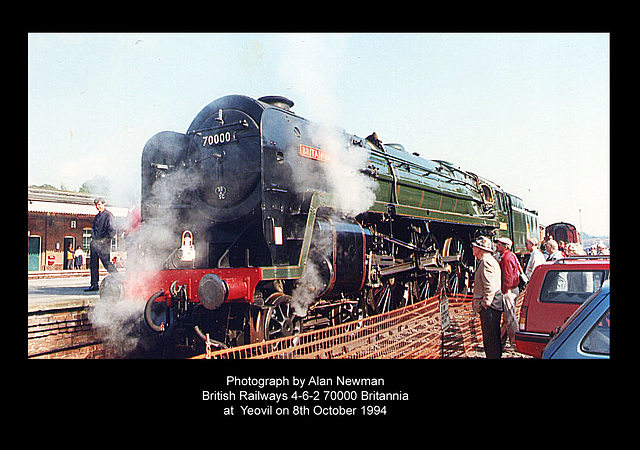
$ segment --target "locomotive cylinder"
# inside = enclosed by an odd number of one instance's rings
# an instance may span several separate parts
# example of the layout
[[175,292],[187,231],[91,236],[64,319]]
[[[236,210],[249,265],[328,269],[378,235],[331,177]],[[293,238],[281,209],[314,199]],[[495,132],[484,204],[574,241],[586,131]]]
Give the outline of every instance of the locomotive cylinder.
[[317,218],[318,227],[313,237],[315,250],[311,258],[320,269],[320,276],[325,278],[325,285],[322,296],[337,297],[344,293],[358,292],[364,284],[366,275],[365,266],[365,257],[367,245],[367,237],[371,233],[354,220],[345,219],[339,220],[325,216]]

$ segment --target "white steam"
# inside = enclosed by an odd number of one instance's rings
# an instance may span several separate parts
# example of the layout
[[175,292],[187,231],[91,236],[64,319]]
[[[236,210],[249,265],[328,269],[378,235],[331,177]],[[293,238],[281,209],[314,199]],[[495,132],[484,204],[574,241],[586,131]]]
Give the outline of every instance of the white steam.
[[336,100],[340,98],[338,93],[344,70],[348,65],[345,48],[346,44],[345,36],[337,34],[312,33],[314,34],[285,34],[281,35],[284,50],[278,62],[279,74],[285,88],[284,94],[294,100],[297,106],[304,108],[304,116],[309,118],[316,122],[334,124],[338,123],[339,102]]
[[285,42],[285,49],[278,64],[280,76],[284,81],[288,94],[295,103],[294,108],[304,108],[303,116],[311,120],[314,124],[312,140],[324,151],[332,155],[329,162],[319,163],[320,170],[312,173],[294,173],[297,182],[302,189],[306,188],[314,177],[322,177],[328,184],[329,193],[335,196],[343,213],[353,217],[367,210],[374,202],[375,181],[360,172],[367,164],[369,153],[365,148],[353,145],[344,132],[335,127],[349,111],[342,111],[339,91],[342,80],[349,75],[345,68],[349,65],[346,59],[346,36],[339,34],[312,33],[314,34],[286,34],[281,37]]
[[[165,207],[179,201],[178,194],[194,188],[196,178],[184,170],[176,170],[154,183],[151,194],[154,203],[162,206],[162,212],[146,219],[145,224],[124,239],[127,253],[126,272],[129,286],[153,286],[159,270],[163,268],[167,256],[171,254],[180,247],[180,237],[184,227],[194,223],[187,218],[179,217],[178,209]],[[143,322],[143,313],[147,298],[141,298],[126,296],[121,283],[124,279],[120,273],[104,277],[100,285],[100,301],[96,302],[89,315],[92,324],[99,333],[110,355],[117,357],[125,357],[139,346],[147,345],[143,337],[146,326]]]
[[353,145],[350,139],[342,131],[324,126],[317,126],[314,132],[314,140],[320,143],[321,149],[330,154],[330,160],[326,162],[319,162],[322,169],[321,173],[328,185],[328,193],[332,194],[341,213],[350,217],[354,217],[364,212],[374,204],[376,181],[361,171],[367,167],[369,153],[364,147]]
[[[348,112],[340,111],[339,90],[341,80],[348,75],[343,69],[349,65],[345,58],[345,37],[337,34],[296,34],[283,36],[287,45],[279,65],[281,77],[285,80],[289,96],[295,101],[294,109],[304,107],[304,115],[316,124],[327,124],[313,126],[311,139],[319,149],[330,154],[330,160],[303,165],[292,172],[298,189],[302,193],[312,185],[321,186],[333,197],[338,209],[332,220],[339,221],[345,216],[352,218],[366,211],[375,201],[376,181],[360,171],[368,166],[369,151],[364,147],[354,145],[347,134],[335,127]],[[302,278],[298,282],[298,286],[292,293],[292,307],[298,316],[305,316],[309,308],[323,291],[326,280],[321,276],[322,270],[309,258]],[[332,242],[323,243],[316,241],[313,248],[316,254],[329,256],[333,247]],[[322,179],[319,184],[317,177]]]
[[193,225],[198,222],[197,212],[188,212],[178,207],[185,192],[193,192],[197,187],[198,177],[194,176],[188,169],[179,169],[168,174],[155,182],[151,188],[150,199],[149,203],[158,208],[151,216],[145,218],[145,223],[131,239],[131,247],[145,249],[145,254],[136,254],[135,264],[128,269],[135,271],[137,277],[150,276],[162,269],[165,264],[165,258],[177,250],[181,244],[181,235],[188,228],[193,234],[194,230]]
[[[311,186],[319,186],[332,196],[333,203],[336,207],[330,219],[334,223],[349,218],[353,218],[366,211],[374,204],[376,181],[361,171],[368,166],[369,153],[367,149],[358,145],[353,145],[352,140],[345,132],[332,127],[320,125],[313,127],[311,139],[319,149],[329,155],[328,161],[311,161],[298,165],[293,172],[297,190],[302,193]],[[297,315],[303,317],[307,315],[309,307],[313,305],[324,290],[327,281],[322,275],[322,268],[317,265],[321,261],[333,261],[331,255],[335,246],[333,240],[333,233],[321,234],[314,233],[314,238],[303,276],[298,281],[298,286],[292,293],[292,307]]]
[[116,302],[100,301],[95,304],[89,314],[90,321],[94,327],[99,333],[106,348],[109,354],[119,357],[124,357],[134,350],[138,346],[140,339],[140,330],[141,320],[145,304],[137,299],[125,299]]
[[315,303],[324,285],[324,280],[320,274],[317,266],[313,263],[309,262],[306,267],[302,278],[298,279],[298,286],[293,290],[291,298],[291,305],[294,312],[297,316],[302,317],[306,316],[310,307]]

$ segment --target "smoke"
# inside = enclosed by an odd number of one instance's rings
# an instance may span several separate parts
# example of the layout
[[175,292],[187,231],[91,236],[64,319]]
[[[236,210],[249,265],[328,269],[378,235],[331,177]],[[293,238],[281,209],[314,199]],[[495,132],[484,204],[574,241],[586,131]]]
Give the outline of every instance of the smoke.
[[[342,111],[339,91],[343,77],[350,76],[345,69],[349,64],[345,57],[346,37],[338,34],[289,34],[284,36],[285,48],[278,65],[280,75],[287,87],[288,94],[295,101],[294,109],[304,109],[304,116],[315,123],[310,128],[311,133],[308,137],[315,147],[329,155],[328,161],[313,161],[299,164],[292,171],[297,190],[302,193],[314,186],[331,194],[338,210],[330,219],[334,222],[358,216],[374,204],[376,181],[360,171],[368,166],[369,152],[366,148],[353,144],[350,136],[342,130],[335,127],[349,111]],[[333,247],[333,239],[326,239],[329,233],[323,236],[315,234],[309,259],[304,272],[292,294],[292,307],[298,316],[304,316],[326,287],[326,272],[323,261],[330,258]]]
[[304,108],[305,116],[316,121],[332,124],[339,123],[339,90],[345,67],[349,67],[346,58],[346,37],[339,34],[312,33],[314,34],[285,34],[281,35],[283,51],[277,64],[280,77],[286,90],[285,94],[291,97],[298,106]]
[[[326,125],[313,125],[309,138],[320,150],[329,156],[321,161],[309,160],[300,156],[300,162],[292,172],[297,192],[305,192],[310,186],[315,186],[330,194],[336,208],[332,213],[330,219],[333,223],[352,218],[366,211],[374,204],[376,181],[361,171],[367,167],[369,153],[364,147],[353,145],[351,137],[343,131]],[[295,313],[302,317],[306,316],[309,308],[325,290],[330,272],[326,268],[334,250],[341,251],[334,244],[333,232],[329,230],[315,229],[312,244],[303,276],[298,281],[298,285],[292,293],[292,306]],[[335,255],[340,259],[340,255]]]
[[114,303],[102,301],[97,302],[90,312],[89,317],[93,326],[99,333],[103,342],[110,354],[117,356],[126,356],[136,349],[141,339],[141,320],[145,303],[135,299],[126,298]]
[[315,303],[318,297],[322,292],[323,288],[326,284],[326,280],[320,275],[318,267],[315,263],[309,262],[306,267],[303,277],[298,280],[298,286],[293,290],[291,298],[291,305],[294,312],[298,317],[306,317],[309,308]]
[[310,139],[319,149],[330,154],[330,160],[313,165],[304,165],[294,172],[295,182],[303,193],[311,184],[322,185],[337,200],[339,207],[343,212],[352,217],[367,210],[374,202],[375,181],[360,172],[367,164],[369,153],[365,148],[353,145],[347,134],[336,126],[349,111],[343,111],[340,89],[344,77],[350,74],[344,69],[349,66],[346,56],[346,36],[339,34],[313,33],[315,34],[287,34],[282,36],[284,50],[278,63],[279,72],[289,96],[295,101],[294,109],[303,108],[303,116],[313,122]]
[[364,212],[374,204],[376,181],[361,171],[367,167],[369,152],[363,147],[353,145],[351,140],[347,134],[340,130],[331,128],[323,125],[318,125],[314,131],[313,140],[319,143],[320,148],[330,155],[329,161],[318,163],[322,169],[320,175],[326,181],[328,191],[333,197],[340,211],[346,216],[353,217]]
[[124,293],[123,278],[122,274],[113,274],[106,277],[100,285],[100,299],[89,312],[89,318],[93,326],[97,330],[108,353],[116,357],[124,357],[134,350],[139,344],[141,336],[140,330],[142,313],[145,304],[136,299],[125,298]]
[[132,268],[135,272],[139,272],[139,276],[161,270],[165,264],[165,259],[179,248],[181,243],[181,233],[187,229],[194,232],[193,226],[197,221],[196,213],[179,207],[182,202],[181,198],[194,193],[198,179],[188,168],[180,168],[169,173],[157,180],[152,187],[146,204],[153,210],[147,212],[144,225],[135,234],[131,239],[131,247],[145,249],[144,253],[136,254],[136,262]]
[[[156,211],[146,217],[144,225],[124,237],[124,243],[127,253],[126,269],[127,289],[125,293],[124,278],[121,274],[110,274],[100,284],[100,301],[96,302],[89,315],[91,322],[102,338],[104,344],[112,355],[119,357],[126,356],[141,346],[144,350],[147,346],[146,337],[149,333],[143,319],[143,312],[147,299],[138,292],[144,292],[148,298],[147,286],[157,286],[156,281],[158,271],[162,269],[168,256],[173,255],[180,246],[181,234],[185,227],[190,227],[194,222],[180,213],[180,208],[168,207],[177,204],[185,193],[194,190],[197,178],[185,168],[181,168],[161,174],[151,188],[148,205]],[[159,150],[171,150],[175,144],[170,133],[158,133],[152,140]],[[158,156],[154,163],[166,163],[162,156]]]

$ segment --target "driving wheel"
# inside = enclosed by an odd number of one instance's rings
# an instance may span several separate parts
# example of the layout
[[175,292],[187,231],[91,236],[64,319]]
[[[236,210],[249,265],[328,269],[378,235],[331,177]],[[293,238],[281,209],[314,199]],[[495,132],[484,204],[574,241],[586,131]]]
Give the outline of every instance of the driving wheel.
[[281,293],[275,293],[268,300],[269,307],[265,319],[265,339],[270,340],[294,335],[300,333],[302,329],[302,318],[296,315],[291,304],[291,296]]

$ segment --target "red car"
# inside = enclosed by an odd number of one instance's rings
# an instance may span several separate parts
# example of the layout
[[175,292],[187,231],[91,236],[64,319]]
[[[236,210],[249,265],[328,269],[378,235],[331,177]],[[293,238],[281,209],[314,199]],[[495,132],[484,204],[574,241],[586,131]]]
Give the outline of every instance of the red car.
[[516,348],[518,352],[540,358],[544,348],[557,328],[561,326],[586,299],[599,289],[603,282],[609,278],[610,266],[609,256],[601,256],[595,257],[582,256],[562,259],[545,263],[535,268],[527,287],[519,316],[519,330],[516,334]]

